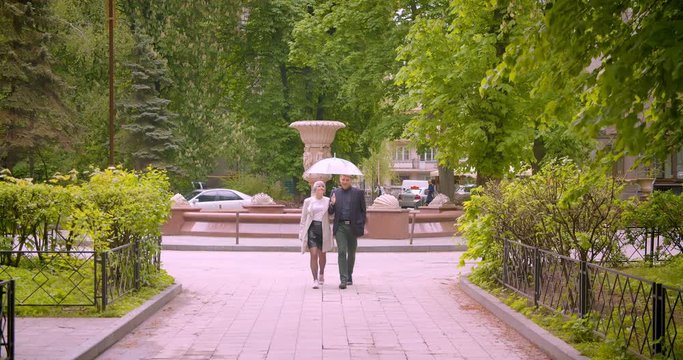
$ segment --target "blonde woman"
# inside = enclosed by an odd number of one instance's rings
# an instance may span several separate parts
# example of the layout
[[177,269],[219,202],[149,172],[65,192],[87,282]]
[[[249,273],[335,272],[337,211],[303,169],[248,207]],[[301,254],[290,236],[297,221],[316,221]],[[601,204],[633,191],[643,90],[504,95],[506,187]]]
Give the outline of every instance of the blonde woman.
[[328,215],[328,211],[330,199],[324,196],[325,190],[325,183],[321,181],[316,181],[312,188],[313,195],[305,200],[302,209],[299,236],[301,243],[302,254],[307,251],[310,253],[310,266],[313,277],[313,288],[316,289],[324,283],[324,273],[326,262],[326,252],[331,251],[333,247],[333,239]]

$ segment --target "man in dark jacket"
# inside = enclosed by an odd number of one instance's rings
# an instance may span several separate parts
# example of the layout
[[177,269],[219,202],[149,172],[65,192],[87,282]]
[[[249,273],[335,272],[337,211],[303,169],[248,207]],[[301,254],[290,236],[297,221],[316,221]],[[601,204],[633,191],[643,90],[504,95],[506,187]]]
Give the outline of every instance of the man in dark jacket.
[[347,175],[340,175],[341,188],[336,189],[331,196],[329,209],[328,210],[329,214],[334,214],[333,233],[337,241],[338,253],[338,262],[340,277],[340,283],[339,288],[344,289],[349,285],[353,284],[352,276],[355,263],[355,256],[358,242],[357,238],[364,235],[364,231],[366,220],[366,208],[364,192],[351,186],[351,177]]

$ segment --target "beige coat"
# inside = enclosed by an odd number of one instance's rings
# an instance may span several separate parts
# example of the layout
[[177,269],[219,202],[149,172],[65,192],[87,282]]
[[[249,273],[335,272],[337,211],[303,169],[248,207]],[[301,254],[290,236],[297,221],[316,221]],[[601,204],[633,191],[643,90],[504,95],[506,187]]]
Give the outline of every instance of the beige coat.
[[[311,211],[310,210],[310,206],[312,197],[308,197],[304,202],[302,209],[299,233],[299,238],[301,241],[301,249],[302,253],[309,251],[308,246],[308,230],[313,220]],[[333,250],[334,246],[334,240],[332,235],[331,226],[328,215],[326,213],[322,220],[323,240],[323,252],[328,252]],[[329,207],[329,197],[323,197],[323,199]]]

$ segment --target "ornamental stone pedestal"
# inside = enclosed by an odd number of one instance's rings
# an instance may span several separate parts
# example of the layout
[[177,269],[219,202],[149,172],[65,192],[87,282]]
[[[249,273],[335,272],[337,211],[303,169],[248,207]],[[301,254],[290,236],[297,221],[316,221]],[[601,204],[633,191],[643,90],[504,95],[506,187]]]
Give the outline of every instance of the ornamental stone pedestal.
[[[307,120],[305,121],[299,121],[291,123],[289,127],[293,128],[299,131],[300,136],[305,146],[303,157],[304,173],[312,165],[320,160],[331,157],[331,150],[330,145],[334,139],[337,130],[345,127],[345,124],[337,121],[321,120]],[[302,177],[308,181],[311,186],[317,180],[327,181],[331,179],[331,175],[306,174]]]
[[370,238],[383,239],[407,239],[409,236],[409,210],[401,209],[397,198],[392,195],[386,194],[376,198],[372,205],[367,208],[366,236]]

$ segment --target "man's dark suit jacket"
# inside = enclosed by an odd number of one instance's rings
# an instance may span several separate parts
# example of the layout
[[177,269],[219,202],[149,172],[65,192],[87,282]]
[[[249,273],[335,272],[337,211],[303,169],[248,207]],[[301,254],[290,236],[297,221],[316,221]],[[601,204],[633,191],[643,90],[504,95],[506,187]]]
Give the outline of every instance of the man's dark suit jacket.
[[[364,236],[366,219],[366,206],[364,192],[361,190],[351,186],[350,192],[351,200],[351,225],[353,232],[356,237]],[[339,214],[336,214],[334,218],[333,229],[333,234],[336,234],[339,226]],[[330,214],[335,214],[335,205],[330,204],[328,212]],[[339,188],[334,191],[338,202],[339,198],[338,192],[342,192],[343,188]]]

